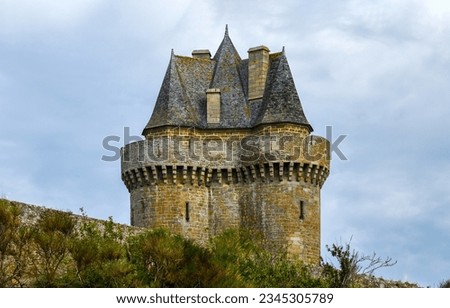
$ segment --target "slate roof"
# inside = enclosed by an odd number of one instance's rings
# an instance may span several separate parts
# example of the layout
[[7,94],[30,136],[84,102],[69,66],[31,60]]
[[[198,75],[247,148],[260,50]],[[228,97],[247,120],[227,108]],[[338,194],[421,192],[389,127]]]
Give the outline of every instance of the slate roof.
[[[172,51],[168,67],[151,117],[143,132],[144,136],[152,128],[164,126],[175,126],[205,128],[250,128],[261,124],[278,123],[293,123],[306,126],[311,132],[312,129],[305,116],[284,51],[270,54],[269,58],[270,64],[263,99],[248,101],[248,59],[241,59],[226,30],[224,37],[216,53],[212,59],[187,57],[175,55]],[[217,88],[221,91],[221,116],[220,124],[207,124],[206,119],[206,89]]]

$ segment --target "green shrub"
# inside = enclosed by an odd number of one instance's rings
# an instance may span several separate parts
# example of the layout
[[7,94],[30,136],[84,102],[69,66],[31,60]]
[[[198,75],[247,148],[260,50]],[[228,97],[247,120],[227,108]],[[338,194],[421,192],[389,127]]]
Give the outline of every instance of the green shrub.
[[313,277],[310,268],[299,261],[289,259],[285,251],[281,249],[277,254],[272,251],[267,249],[268,245],[258,233],[243,229],[239,230],[230,229],[226,231],[212,240],[211,247],[215,259],[217,263],[221,264],[233,279],[234,284],[229,286],[248,287],[271,287],[275,288],[298,287],[318,287],[325,286],[319,277]]
[[147,231],[141,234],[134,236],[129,239],[129,257],[132,264],[135,265],[139,276],[146,285],[152,287],[220,287],[227,278],[227,274],[223,269],[223,267],[214,262],[210,251],[204,247],[200,246],[189,240],[185,239],[178,235],[174,235],[163,229],[156,229]]
[[51,210],[45,210],[40,213],[38,220],[32,230],[31,237],[35,253],[30,255],[32,266],[32,274],[36,277],[35,286],[40,287],[59,287],[58,281],[61,274],[66,268],[66,258],[69,252],[70,245],[73,238],[76,222],[75,217],[70,213]]
[[64,279],[66,286],[79,287],[137,287],[142,285],[135,275],[135,268],[128,261],[121,228],[112,221],[112,218],[100,224],[96,222],[89,221],[82,210],[83,217],[81,218],[76,237],[72,240],[69,251],[74,264],[74,270],[66,272]]
[[20,220],[21,210],[17,206],[5,199],[0,199],[0,287],[22,286],[21,277],[26,263],[23,258],[25,245],[28,240],[28,230],[22,225]]

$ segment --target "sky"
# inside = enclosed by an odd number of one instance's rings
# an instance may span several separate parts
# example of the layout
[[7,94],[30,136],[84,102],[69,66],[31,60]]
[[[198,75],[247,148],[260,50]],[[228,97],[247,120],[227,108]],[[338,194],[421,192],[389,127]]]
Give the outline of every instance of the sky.
[[175,54],[190,56],[193,49],[210,49],[214,55],[223,37],[225,25],[228,24],[230,36],[242,58],[246,58],[248,48],[264,45],[275,53],[284,47],[305,112],[317,135],[326,136],[326,126],[332,126],[332,141],[346,135],[339,147],[347,160],[333,154],[330,175],[322,190],[322,254],[327,261],[326,244],[350,242],[355,251],[396,259],[397,265],[375,272],[385,278],[410,281],[433,287],[450,277],[450,4],[447,0],[311,1],[206,1],[70,0],[64,1],[0,0],[0,197],[75,212],[82,207],[91,216],[102,219],[112,216],[118,222],[129,223],[129,195],[120,178],[120,161],[102,161],[102,155],[112,155],[102,145],[105,137],[120,136],[119,146],[123,146],[125,128],[138,137],[150,117],[173,47]]

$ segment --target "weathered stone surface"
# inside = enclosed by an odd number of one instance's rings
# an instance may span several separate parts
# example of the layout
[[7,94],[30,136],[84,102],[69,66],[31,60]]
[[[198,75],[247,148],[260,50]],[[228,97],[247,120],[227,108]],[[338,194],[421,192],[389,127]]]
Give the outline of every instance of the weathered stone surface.
[[[11,205],[16,206],[20,208],[21,212],[20,218],[23,225],[28,226],[32,225],[39,219],[40,215],[46,211],[50,211],[64,213],[70,213],[75,219],[77,223],[77,228],[81,222],[85,222],[87,221],[93,223],[101,230],[104,228],[105,220],[98,219],[73,213],[68,211],[63,211],[25,203],[16,201],[9,201]],[[144,230],[144,229],[134,226],[127,225],[114,222],[115,228],[120,229],[126,237],[129,234],[135,234]]]

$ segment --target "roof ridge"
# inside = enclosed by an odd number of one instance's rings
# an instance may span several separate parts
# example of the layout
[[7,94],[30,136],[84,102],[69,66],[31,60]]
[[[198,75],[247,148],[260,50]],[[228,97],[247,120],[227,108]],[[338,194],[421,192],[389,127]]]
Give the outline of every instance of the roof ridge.
[[209,62],[214,61],[216,60],[205,58],[196,57],[180,55],[175,55],[176,58],[184,59],[188,60],[197,61],[207,61]]

